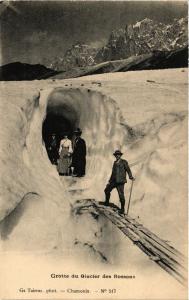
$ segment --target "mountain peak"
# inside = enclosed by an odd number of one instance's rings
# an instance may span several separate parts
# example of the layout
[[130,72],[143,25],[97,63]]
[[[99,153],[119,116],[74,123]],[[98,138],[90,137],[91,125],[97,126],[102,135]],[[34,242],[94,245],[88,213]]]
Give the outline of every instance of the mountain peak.
[[73,68],[91,66],[103,62],[108,61],[125,59],[133,56],[137,56],[154,52],[155,51],[168,51],[180,49],[188,44],[187,31],[187,17],[173,20],[171,24],[164,24],[148,18],[138,21],[134,24],[126,24],[125,28],[113,29],[106,44],[101,48],[95,48],[83,42],[78,41],[68,49],[62,58],[59,57],[51,66],[53,69],[60,70],[68,70]]
[[133,28],[140,27],[141,25],[145,25],[153,23],[153,20],[149,19],[150,18],[146,18],[140,21],[137,21],[136,24],[133,25]]
[[125,29],[120,29],[112,32],[106,47],[104,47],[98,52],[97,57],[98,62],[123,59],[133,56],[150,53],[154,51],[167,51],[179,49],[187,45],[188,40],[187,37],[187,19],[185,18],[175,20],[170,24],[165,24],[146,18],[144,20],[138,21],[133,25],[126,25]]

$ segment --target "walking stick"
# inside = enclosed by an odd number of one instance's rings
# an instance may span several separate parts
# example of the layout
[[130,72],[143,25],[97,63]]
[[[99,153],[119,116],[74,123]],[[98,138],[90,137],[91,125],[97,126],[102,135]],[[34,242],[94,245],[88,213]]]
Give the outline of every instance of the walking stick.
[[132,180],[130,192],[128,206],[127,211],[127,215],[128,215],[130,204],[131,197],[133,185],[133,181],[135,180]]

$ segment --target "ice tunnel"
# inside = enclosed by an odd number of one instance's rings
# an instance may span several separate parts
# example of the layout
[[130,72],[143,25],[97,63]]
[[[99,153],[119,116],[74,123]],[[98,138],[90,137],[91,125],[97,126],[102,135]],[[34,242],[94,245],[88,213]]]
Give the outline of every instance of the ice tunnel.
[[[102,200],[104,195],[104,187],[110,174],[113,158],[112,154],[117,147],[124,151],[127,137],[127,129],[122,125],[122,116],[118,106],[114,100],[100,92],[82,87],[78,88],[57,87],[43,90],[33,98],[26,101],[26,105],[19,110],[15,110],[14,116],[15,125],[11,123],[11,131],[8,127],[7,135],[3,132],[7,146],[9,142],[9,137],[12,130],[16,137],[14,141],[14,155],[9,151],[5,151],[3,159],[11,162],[12,168],[7,168],[3,181],[3,195],[0,230],[4,238],[3,248],[8,249],[52,249],[56,248],[66,252],[68,242],[73,246],[74,237],[67,235],[67,231],[62,229],[73,223],[70,216],[71,206],[74,200],[67,189],[66,178],[60,179],[57,171],[48,159],[45,143],[49,134],[54,132],[61,136],[62,132],[67,130],[71,138],[74,128],[81,127],[87,146],[86,176],[79,184],[86,189],[85,198],[88,197]],[[80,233],[75,233],[75,229],[79,227],[77,223],[72,232],[80,241]],[[106,241],[107,245],[116,242],[112,234],[112,241]],[[16,207],[16,223],[14,210]],[[98,223],[95,223],[99,232]]]
[[[122,117],[118,106],[115,101],[108,96],[98,91],[81,87],[69,88],[71,87],[54,87],[41,90],[19,104],[21,108],[10,106],[13,111],[14,119],[8,128],[2,132],[3,136],[5,150],[10,147],[10,135],[15,137],[12,141],[10,151],[3,151],[2,161],[11,161],[11,168],[6,168],[6,176],[3,177],[3,195],[1,219],[10,214],[17,204],[21,202],[28,193],[37,193],[41,198],[43,194],[50,199],[57,195],[62,187],[60,182],[58,181],[57,172],[50,164],[45,146],[48,135],[54,132],[61,136],[63,130],[68,131],[71,138],[74,128],[79,127],[84,131],[82,135],[86,142],[87,146],[87,155],[86,174],[92,177],[92,182],[99,180],[104,184],[101,179],[109,175],[113,159],[112,154],[115,149],[121,146],[123,152],[126,144],[127,131],[122,124]],[[65,205],[67,202],[60,202]],[[14,187],[11,186],[14,181]],[[48,187],[48,196],[47,193],[47,185]]]
[[[42,137],[45,144],[48,155],[49,158],[52,163],[57,161],[58,157],[58,150],[60,143],[60,141],[63,137],[65,133],[68,137],[68,138],[72,140],[73,134],[73,132],[76,127],[78,118],[77,113],[73,108],[69,107],[69,105],[63,103],[62,105],[56,105],[56,100],[55,102],[55,106],[54,106],[50,104],[47,108],[47,114],[42,127]],[[54,135],[55,146],[54,151],[50,151],[52,143],[53,143],[52,135]]]
[[84,139],[86,140],[87,147],[88,171],[95,171],[96,167],[101,168],[103,164],[102,161],[104,157],[112,159],[112,154],[115,149],[123,147],[127,133],[125,128],[121,124],[122,117],[119,108],[114,100],[107,96],[99,92],[93,90],[82,88],[55,88],[49,95],[47,99],[46,114],[43,121],[42,132],[43,141],[45,142],[46,148],[52,133],[55,133],[59,144],[60,140],[65,132],[67,133],[69,138],[72,138],[74,129],[78,127],[82,129]]

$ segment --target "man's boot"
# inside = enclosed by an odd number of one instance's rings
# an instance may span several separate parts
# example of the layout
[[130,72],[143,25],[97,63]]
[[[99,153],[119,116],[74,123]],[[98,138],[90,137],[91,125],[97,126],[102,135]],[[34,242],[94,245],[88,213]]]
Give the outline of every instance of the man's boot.
[[109,200],[107,196],[106,199],[103,203],[103,205],[108,206],[109,206]]
[[103,205],[108,206],[109,206],[109,203],[110,195],[107,195],[106,193],[106,198],[104,202],[103,201]]
[[108,206],[109,206],[109,202],[111,194],[111,191],[110,186],[108,183],[104,191],[105,195],[105,202],[104,200],[103,205]]
[[125,213],[125,209],[124,208],[125,206],[122,202],[121,205],[120,213],[123,214]]

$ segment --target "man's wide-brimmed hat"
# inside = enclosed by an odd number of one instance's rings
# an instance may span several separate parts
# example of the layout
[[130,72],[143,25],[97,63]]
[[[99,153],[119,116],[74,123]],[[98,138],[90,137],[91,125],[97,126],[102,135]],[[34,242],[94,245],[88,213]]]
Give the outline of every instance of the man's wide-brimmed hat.
[[82,132],[80,128],[78,128],[73,132],[76,133],[80,133],[81,135]]
[[119,155],[123,155],[123,154],[120,150],[116,150],[113,154],[114,156]]

